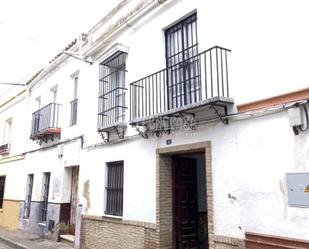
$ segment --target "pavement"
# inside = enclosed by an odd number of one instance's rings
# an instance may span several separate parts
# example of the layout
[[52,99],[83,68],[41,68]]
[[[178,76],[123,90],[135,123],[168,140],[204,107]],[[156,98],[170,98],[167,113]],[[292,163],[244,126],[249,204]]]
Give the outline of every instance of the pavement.
[[9,230],[5,228],[1,227],[0,228],[0,249],[55,249],[71,249],[73,248],[69,245],[64,243],[58,242],[53,241],[41,238],[38,236],[19,230]]

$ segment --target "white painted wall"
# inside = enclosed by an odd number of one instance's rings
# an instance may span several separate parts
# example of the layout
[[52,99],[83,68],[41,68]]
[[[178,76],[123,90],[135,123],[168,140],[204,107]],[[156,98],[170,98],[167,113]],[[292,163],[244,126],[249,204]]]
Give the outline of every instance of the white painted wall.
[[[243,237],[246,230],[307,239],[306,224],[309,218],[309,210],[304,208],[291,208],[287,205],[285,173],[309,171],[308,158],[309,142],[307,133],[296,137],[291,130],[286,112],[265,117],[239,121],[233,121],[227,126],[217,123],[209,124],[194,131],[178,131],[161,138],[152,137],[147,140],[139,138],[113,145],[93,146],[103,142],[96,130],[97,124],[99,63],[105,51],[115,43],[120,43],[129,48],[127,63],[127,86],[133,81],[165,67],[164,29],[184,16],[196,9],[198,18],[198,32],[200,52],[214,45],[220,45],[232,50],[230,65],[230,91],[237,104],[309,86],[308,79],[307,65],[309,37],[305,32],[309,18],[306,12],[306,1],[275,1],[215,0],[208,1],[196,0],[170,0],[137,22],[130,23],[130,27],[120,35],[114,36],[104,49],[93,56],[94,64],[90,65],[71,58],[42,79],[31,90],[28,102],[0,113],[0,122],[18,112],[19,126],[12,149],[16,147],[16,153],[36,149],[55,143],[56,141],[40,145],[29,140],[31,123],[31,113],[37,110],[35,99],[41,95],[42,107],[52,101],[51,87],[58,86],[58,102],[62,104],[59,121],[62,141],[84,134],[84,149],[80,149],[80,141],[64,144],[63,157],[58,159],[58,147],[38,152],[27,154],[25,160],[12,163],[0,164],[0,174],[8,175],[5,194],[5,198],[23,199],[28,173],[34,173],[34,183],[33,200],[40,200],[42,186],[43,172],[51,172],[50,202],[67,202],[69,198],[69,176],[65,167],[80,165],[79,198],[85,214],[102,216],[104,213],[106,162],[124,160],[124,219],[154,222],[156,217],[155,172],[156,157],[155,149],[166,146],[165,139],[172,138],[172,146],[210,140],[212,144],[212,157],[214,200],[214,222],[216,234]],[[78,109],[77,126],[69,127],[70,103],[73,99],[73,82],[71,75],[79,70]],[[89,192],[90,204],[88,209],[83,186],[89,180]],[[136,135],[134,129],[128,127],[127,135]],[[229,193],[238,199],[232,201],[228,197]]]

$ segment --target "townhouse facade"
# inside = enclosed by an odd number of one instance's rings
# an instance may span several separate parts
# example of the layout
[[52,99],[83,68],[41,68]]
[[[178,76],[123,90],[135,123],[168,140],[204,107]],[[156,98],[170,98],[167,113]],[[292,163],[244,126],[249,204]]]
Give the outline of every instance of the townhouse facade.
[[[307,20],[304,5],[295,6],[288,2],[280,3],[281,9],[273,16],[280,1],[251,3],[243,1],[159,0],[132,1],[123,0],[86,33],[71,43],[45,67],[27,81],[27,87],[3,98],[0,108],[0,123],[3,136],[0,151],[0,225],[15,229],[21,229],[57,240],[66,238],[67,234],[74,235],[74,248],[258,248],[269,246],[280,248],[290,245],[309,248],[307,221],[309,217],[308,104],[309,95],[307,70],[304,66],[309,53],[306,47],[309,38],[301,31]],[[286,20],[287,12],[295,18]]]

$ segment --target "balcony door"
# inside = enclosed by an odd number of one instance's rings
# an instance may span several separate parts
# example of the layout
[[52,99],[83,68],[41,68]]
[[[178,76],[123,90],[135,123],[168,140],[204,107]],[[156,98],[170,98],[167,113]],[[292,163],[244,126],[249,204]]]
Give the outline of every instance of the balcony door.
[[199,68],[198,50],[197,31],[197,18],[196,13],[179,22],[165,31],[166,53],[167,79],[167,93],[168,109],[178,108],[182,106],[196,102],[201,99],[200,75]]

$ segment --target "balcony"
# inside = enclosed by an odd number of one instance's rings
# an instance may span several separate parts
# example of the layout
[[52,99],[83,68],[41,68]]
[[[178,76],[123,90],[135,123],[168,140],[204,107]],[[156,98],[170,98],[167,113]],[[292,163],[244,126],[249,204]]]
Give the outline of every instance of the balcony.
[[53,139],[56,137],[60,137],[61,129],[60,127],[59,129],[58,123],[59,109],[60,105],[55,103],[51,103],[46,106],[40,109],[32,114],[32,125],[31,134],[30,138],[33,140],[47,141],[49,139]]
[[10,144],[4,144],[0,146],[0,155],[6,155],[10,153]]
[[193,118],[195,122],[200,122],[219,117],[224,123],[228,121],[224,118],[227,114],[227,107],[233,104],[233,100],[229,95],[228,62],[228,56],[231,50],[216,46],[180,62],[136,81],[130,84],[130,106],[131,110],[130,119],[130,124],[135,127],[140,126],[144,126],[148,129],[155,124],[157,128],[161,129],[167,122],[169,126],[171,118],[189,116]]

